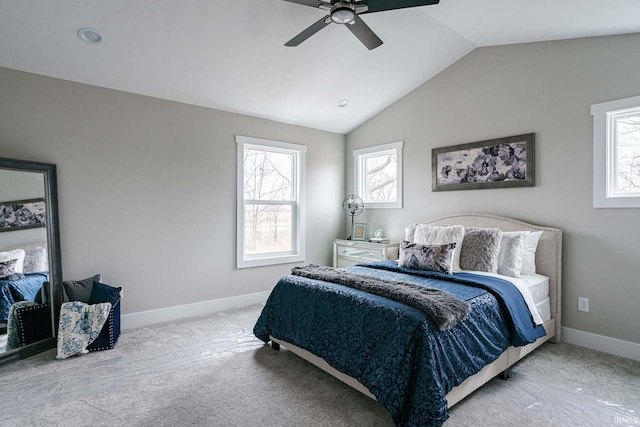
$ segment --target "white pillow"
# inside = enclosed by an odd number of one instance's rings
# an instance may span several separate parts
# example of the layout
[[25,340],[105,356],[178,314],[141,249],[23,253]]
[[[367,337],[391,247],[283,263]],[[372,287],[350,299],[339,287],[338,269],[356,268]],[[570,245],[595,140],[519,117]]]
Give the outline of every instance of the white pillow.
[[418,224],[415,229],[414,238],[414,242],[417,243],[427,245],[443,245],[453,243],[457,244],[454,253],[452,272],[458,272],[462,271],[460,267],[460,256],[462,244],[464,237],[464,227],[460,225],[446,226],[430,226],[423,224]]
[[500,248],[498,259],[498,266],[497,273],[503,275],[513,277],[520,277],[523,259],[525,236],[530,232],[503,232],[501,237]]
[[530,275],[536,273],[535,256],[539,240],[542,234],[542,231],[528,233],[525,237],[523,253],[523,260],[520,275]]
[[414,241],[415,229],[418,224],[419,223],[415,223],[405,228],[405,238],[404,240],[411,242],[409,243],[414,243]]
[[25,251],[22,249],[9,250],[11,251],[0,252],[0,262],[5,262],[10,260],[17,259],[17,261],[15,269],[15,273],[23,273],[23,266],[25,255]]

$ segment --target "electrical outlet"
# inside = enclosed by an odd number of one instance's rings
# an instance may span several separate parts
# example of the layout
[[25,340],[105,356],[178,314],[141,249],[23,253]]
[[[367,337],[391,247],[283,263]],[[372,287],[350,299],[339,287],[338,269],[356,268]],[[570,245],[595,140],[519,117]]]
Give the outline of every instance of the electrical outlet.
[[578,297],[578,311],[589,312],[589,300],[588,298]]

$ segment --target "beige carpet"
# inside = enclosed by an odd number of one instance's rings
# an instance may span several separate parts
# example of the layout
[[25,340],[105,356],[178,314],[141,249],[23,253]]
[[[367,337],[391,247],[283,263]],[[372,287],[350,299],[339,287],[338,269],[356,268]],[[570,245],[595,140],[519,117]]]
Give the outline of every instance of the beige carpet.
[[[123,331],[117,348],[60,361],[54,360],[55,354],[53,350],[0,368],[0,426],[6,426],[276,426],[393,426],[386,409],[286,351],[275,352],[253,337],[251,330],[262,306],[251,307]],[[565,344],[547,344],[516,365],[508,382],[495,379],[451,409],[450,418],[444,426],[597,426],[640,425],[640,363]]]

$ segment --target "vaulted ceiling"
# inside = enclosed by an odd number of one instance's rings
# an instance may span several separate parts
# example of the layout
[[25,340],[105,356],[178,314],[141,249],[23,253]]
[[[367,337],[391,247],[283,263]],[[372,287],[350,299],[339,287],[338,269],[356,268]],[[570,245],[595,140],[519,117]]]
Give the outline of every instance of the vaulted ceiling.
[[[476,48],[486,46],[640,32],[640,0],[548,0],[526,1],[502,0],[441,0],[440,4],[362,15],[362,19],[385,43],[370,52],[345,28],[333,23],[297,47],[285,47],[284,43],[327,13],[325,11],[280,0],[113,0],[100,2],[69,0],[0,0],[0,66],[77,82],[341,133],[349,132]],[[100,45],[80,41],[76,33],[83,26],[99,30],[106,37]],[[351,100],[346,108],[337,107],[341,99]]]

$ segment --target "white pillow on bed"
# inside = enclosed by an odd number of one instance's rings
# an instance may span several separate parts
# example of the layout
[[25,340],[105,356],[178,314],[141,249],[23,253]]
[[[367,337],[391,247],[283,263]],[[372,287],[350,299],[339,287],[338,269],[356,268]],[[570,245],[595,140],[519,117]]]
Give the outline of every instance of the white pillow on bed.
[[11,251],[0,252],[0,262],[5,262],[10,260],[17,259],[17,262],[15,268],[15,273],[23,273],[23,266],[25,254],[25,251],[22,249],[9,250]]
[[416,223],[405,228],[405,240],[411,243],[414,243],[415,229],[418,224]]
[[456,244],[453,260],[452,272],[458,272],[462,271],[460,267],[460,251],[464,237],[464,227],[460,225],[444,226],[431,226],[424,224],[418,224],[415,228],[414,238],[413,242],[425,245],[444,245],[454,243]]
[[543,231],[529,232],[525,237],[523,253],[523,257],[522,268],[520,274],[523,275],[531,275],[536,273],[535,257],[539,240]]
[[[497,273],[513,277],[520,277],[520,275],[531,275],[536,273],[535,257],[539,240],[543,231],[537,231],[533,232],[527,231],[516,231],[514,232],[503,232],[503,239],[508,238],[501,241],[501,245],[499,259],[499,272]],[[508,251],[505,246],[509,241],[508,236],[523,235],[523,243],[521,261],[521,268],[517,271],[517,265],[519,257],[519,246],[512,244]],[[503,271],[511,271],[513,274],[503,273],[500,272],[500,264],[503,264]],[[504,259],[512,261],[510,264],[504,265]],[[510,251],[516,251],[514,254]]]
[[503,232],[502,234],[498,259],[498,265],[497,272],[499,274],[511,277],[520,277],[521,273],[523,259],[525,236],[530,232]]

